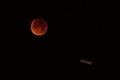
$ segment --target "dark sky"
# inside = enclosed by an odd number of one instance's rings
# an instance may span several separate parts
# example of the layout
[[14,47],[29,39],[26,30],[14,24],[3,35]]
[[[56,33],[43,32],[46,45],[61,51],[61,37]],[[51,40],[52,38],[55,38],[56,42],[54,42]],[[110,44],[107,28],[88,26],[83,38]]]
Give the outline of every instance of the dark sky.
[[[103,78],[104,77],[113,78],[113,75],[119,73],[120,69],[119,68],[119,49],[120,41],[119,43],[120,38],[119,33],[120,35],[120,25],[119,21],[120,17],[120,8],[117,3],[113,2],[91,2],[87,1],[75,2],[49,2],[26,2],[19,2],[19,1],[14,4],[11,2],[1,2],[0,5],[1,32],[0,36],[1,44],[0,43],[1,49],[0,58],[1,72],[2,78],[6,79],[6,78],[10,79],[14,78],[22,80],[30,78],[31,79],[36,79],[41,78],[44,76],[46,77],[43,79],[53,79],[62,80],[70,78],[70,79],[75,80],[84,78],[95,79],[95,76]],[[32,21],[37,18],[41,18],[45,20],[48,24],[48,30],[46,34],[40,37],[33,35],[30,29],[30,25]],[[83,59],[94,62],[92,65],[85,64],[78,61],[81,59]],[[108,74],[109,76],[105,75]]]

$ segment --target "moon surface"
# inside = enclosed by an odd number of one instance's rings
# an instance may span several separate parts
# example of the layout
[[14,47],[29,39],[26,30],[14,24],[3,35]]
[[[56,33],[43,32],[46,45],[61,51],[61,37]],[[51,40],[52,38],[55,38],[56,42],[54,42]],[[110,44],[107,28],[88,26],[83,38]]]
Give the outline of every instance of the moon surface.
[[33,34],[37,36],[41,36],[45,34],[47,32],[48,28],[47,22],[43,19],[34,19],[32,22],[30,27]]

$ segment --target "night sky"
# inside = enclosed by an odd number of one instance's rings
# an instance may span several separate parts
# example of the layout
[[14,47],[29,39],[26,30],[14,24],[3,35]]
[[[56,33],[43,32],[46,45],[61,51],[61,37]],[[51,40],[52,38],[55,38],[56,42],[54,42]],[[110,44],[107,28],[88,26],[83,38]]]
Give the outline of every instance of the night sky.
[[[120,8],[118,3],[112,2],[91,2],[82,0],[84,1],[78,2],[53,2],[29,2],[14,2],[15,4],[11,2],[0,2],[0,16],[1,22],[0,33],[1,31],[0,38],[0,44],[1,48],[0,57],[0,66],[2,67],[0,73],[3,79],[0,80],[8,79],[9,80],[14,78],[18,80],[31,79],[35,80],[40,78],[45,80],[49,79],[62,80],[79,80],[84,78],[87,79],[98,79],[94,77],[97,77],[103,79],[103,77],[110,78],[115,78],[120,71],[119,67],[119,57],[120,33]],[[47,22],[48,26],[48,30],[46,34],[40,37],[36,36],[31,32],[30,27],[31,22],[37,18],[42,18]],[[94,63],[91,65],[85,64],[80,62],[81,59],[88,60]]]

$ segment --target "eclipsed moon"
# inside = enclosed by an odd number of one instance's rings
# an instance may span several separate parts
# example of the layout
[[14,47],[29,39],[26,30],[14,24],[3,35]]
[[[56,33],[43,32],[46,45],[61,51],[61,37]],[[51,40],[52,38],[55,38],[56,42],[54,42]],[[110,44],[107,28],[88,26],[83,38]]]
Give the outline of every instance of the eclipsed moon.
[[47,22],[43,19],[34,19],[32,22],[30,27],[33,34],[37,36],[41,36],[45,34],[47,32],[48,28]]

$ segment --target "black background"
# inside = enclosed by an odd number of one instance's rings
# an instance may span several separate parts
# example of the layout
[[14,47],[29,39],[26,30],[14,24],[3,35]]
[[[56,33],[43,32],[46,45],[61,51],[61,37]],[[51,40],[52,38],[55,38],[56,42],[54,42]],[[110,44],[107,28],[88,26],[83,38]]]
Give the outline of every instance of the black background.
[[[71,2],[59,1],[53,2],[49,1],[49,2],[45,1],[35,2],[36,1],[23,2],[17,1],[12,3],[11,1],[7,2],[1,0],[0,7],[0,17],[1,21],[0,30],[1,34],[0,35],[1,45],[0,43],[1,49],[0,56],[1,74],[0,74],[3,79],[12,79],[14,78],[19,80],[28,79],[39,79],[37,78],[46,79],[55,79],[59,80],[63,79],[69,79],[76,80],[85,78],[94,79],[100,78],[103,79],[103,77],[110,78],[115,78],[119,72],[119,49],[120,41],[119,43],[120,38],[119,33],[120,35],[120,25],[119,21],[120,17],[120,8],[118,2],[104,2],[100,1],[92,2],[83,0],[79,2]],[[40,37],[33,35],[30,29],[30,25],[32,21],[37,18],[41,18],[45,20],[48,24],[48,30],[46,34]],[[79,62],[80,59],[84,59],[93,62],[93,65],[89,65]]]

